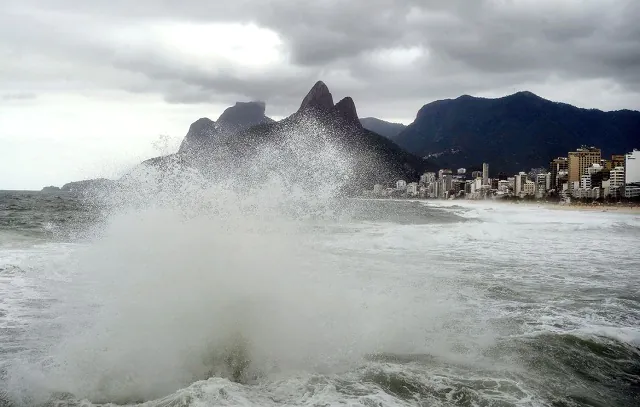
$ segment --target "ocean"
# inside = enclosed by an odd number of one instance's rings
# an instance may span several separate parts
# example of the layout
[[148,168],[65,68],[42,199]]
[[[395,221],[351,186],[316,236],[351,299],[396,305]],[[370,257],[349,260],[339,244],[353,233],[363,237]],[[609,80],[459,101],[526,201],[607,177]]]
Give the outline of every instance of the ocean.
[[516,204],[340,199],[312,207],[269,202],[264,196],[237,198],[217,191],[193,197],[184,193],[179,205],[162,198],[152,204],[101,204],[71,194],[0,191],[0,406],[84,406],[101,405],[200,406],[639,406],[640,398],[640,216],[631,214],[553,210]]

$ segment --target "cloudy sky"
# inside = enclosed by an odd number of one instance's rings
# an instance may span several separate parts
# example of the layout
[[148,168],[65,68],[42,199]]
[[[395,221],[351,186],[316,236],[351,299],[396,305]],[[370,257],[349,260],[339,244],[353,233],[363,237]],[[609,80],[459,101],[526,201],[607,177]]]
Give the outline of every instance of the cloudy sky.
[[114,177],[144,158],[175,151],[189,124],[201,116],[216,119],[223,109],[237,101],[266,100],[268,115],[277,118],[293,113],[314,81],[324,79],[336,98],[353,96],[361,117],[370,116],[410,123],[421,106],[430,101],[467,94],[494,97],[528,89],[546,98],[605,110],[640,109],[640,0],[285,0],[0,0],[0,189],[39,189],[43,186],[99,176]]

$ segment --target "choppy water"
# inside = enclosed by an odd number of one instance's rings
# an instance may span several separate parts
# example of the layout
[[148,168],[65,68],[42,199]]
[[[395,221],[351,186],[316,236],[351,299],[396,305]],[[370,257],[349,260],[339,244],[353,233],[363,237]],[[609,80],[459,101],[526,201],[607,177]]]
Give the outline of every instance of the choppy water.
[[532,207],[397,201],[342,201],[331,214],[286,222],[269,218],[221,218],[216,210],[186,214],[163,207],[107,215],[70,195],[0,192],[0,405],[85,405],[107,403],[159,406],[247,405],[478,406],[639,406],[640,400],[640,219],[637,215],[550,210]]

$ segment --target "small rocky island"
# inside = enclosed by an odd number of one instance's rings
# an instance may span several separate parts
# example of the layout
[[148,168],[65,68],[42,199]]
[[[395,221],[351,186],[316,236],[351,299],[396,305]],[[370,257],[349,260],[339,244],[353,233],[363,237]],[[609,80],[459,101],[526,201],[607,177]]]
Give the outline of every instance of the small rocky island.
[[41,192],[46,193],[51,193],[60,192],[61,190],[59,187],[55,186],[47,186],[43,188],[42,188]]

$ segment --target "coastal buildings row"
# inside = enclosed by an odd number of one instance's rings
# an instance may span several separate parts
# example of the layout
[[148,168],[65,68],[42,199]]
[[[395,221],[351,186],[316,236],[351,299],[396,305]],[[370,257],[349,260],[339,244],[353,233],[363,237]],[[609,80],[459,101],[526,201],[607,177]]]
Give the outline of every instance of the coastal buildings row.
[[385,186],[377,183],[372,191],[365,191],[366,195],[378,197],[416,197],[442,199],[464,198],[469,199],[504,198],[510,197],[527,198],[544,198],[550,196],[555,196],[563,199],[640,198],[640,151],[635,149],[627,154],[614,155],[607,159],[602,158],[600,149],[595,147],[582,147],[568,153],[566,157],[559,157],[550,161],[549,168],[539,168],[509,176],[505,174],[499,174],[491,179],[488,163],[483,163],[481,171],[468,172],[464,167],[454,171],[450,169],[442,169],[437,172],[426,172],[415,183],[404,180],[398,180],[395,185]]

